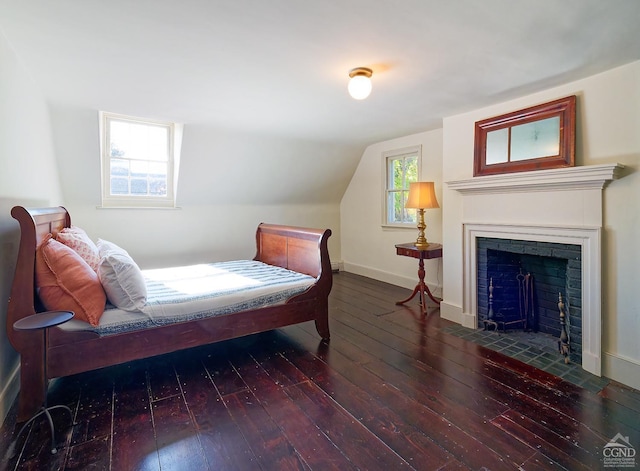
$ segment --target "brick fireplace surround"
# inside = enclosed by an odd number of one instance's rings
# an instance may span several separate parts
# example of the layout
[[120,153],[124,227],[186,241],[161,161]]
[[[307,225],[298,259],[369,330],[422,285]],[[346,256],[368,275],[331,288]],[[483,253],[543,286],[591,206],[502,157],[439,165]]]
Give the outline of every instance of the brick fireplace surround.
[[602,314],[601,233],[603,225],[602,192],[608,182],[617,178],[624,167],[618,164],[605,164],[487,176],[466,180],[447,182],[448,188],[460,192],[463,197],[463,300],[462,325],[478,329],[477,238],[509,239],[579,245],[582,253],[582,368],[598,376],[601,376],[602,350],[601,346]]

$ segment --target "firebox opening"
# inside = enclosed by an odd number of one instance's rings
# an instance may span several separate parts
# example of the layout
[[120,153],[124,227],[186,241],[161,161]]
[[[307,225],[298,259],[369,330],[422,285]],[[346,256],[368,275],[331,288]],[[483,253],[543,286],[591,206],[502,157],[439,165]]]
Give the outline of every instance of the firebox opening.
[[478,237],[477,255],[478,328],[485,328],[492,324],[495,329],[506,333],[518,331],[537,332],[548,335],[551,342],[557,343],[561,335],[560,311],[558,305],[560,294],[564,304],[566,331],[569,337],[571,362],[582,363],[581,271],[581,247],[577,245],[530,241],[497,239]]

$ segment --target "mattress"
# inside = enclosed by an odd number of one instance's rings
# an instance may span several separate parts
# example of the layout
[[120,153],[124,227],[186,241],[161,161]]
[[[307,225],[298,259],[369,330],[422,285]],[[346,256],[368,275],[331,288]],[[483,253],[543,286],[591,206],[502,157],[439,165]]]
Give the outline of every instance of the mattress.
[[95,327],[75,318],[59,327],[66,331],[93,331],[102,336],[194,320],[281,304],[294,295],[302,293],[315,283],[316,279],[310,276],[260,262],[251,260],[241,260],[150,270],[142,270],[147,289],[147,303],[140,312],[132,312],[121,310],[109,305],[100,319],[99,325]]

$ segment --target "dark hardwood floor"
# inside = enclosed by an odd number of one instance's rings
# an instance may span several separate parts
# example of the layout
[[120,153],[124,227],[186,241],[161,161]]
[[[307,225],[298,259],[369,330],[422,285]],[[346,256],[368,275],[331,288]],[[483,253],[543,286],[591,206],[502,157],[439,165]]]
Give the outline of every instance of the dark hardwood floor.
[[217,470],[357,469],[368,470],[416,469],[531,470],[554,469],[581,470],[606,469],[602,450],[618,433],[640,452],[640,394],[613,382],[595,394],[523,363],[441,331],[449,322],[440,319],[437,307],[429,305],[429,316],[423,317],[412,300],[406,308],[393,303],[407,296],[409,291],[348,273],[336,274],[330,300],[331,342],[323,344],[311,323],[52,381],[49,392],[49,404],[67,404],[75,414],[73,427],[66,411],[54,410],[58,454],[50,454],[50,433],[45,421],[38,421],[16,441],[15,406],[8,415],[0,434],[1,465],[6,469]]

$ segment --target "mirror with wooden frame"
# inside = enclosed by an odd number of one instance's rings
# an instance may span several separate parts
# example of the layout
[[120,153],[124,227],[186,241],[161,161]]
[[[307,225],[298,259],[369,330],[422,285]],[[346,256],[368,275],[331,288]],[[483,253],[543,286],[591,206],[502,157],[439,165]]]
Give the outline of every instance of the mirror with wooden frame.
[[576,95],[561,99],[503,115],[475,122],[474,177],[478,176],[575,166],[575,129]]

